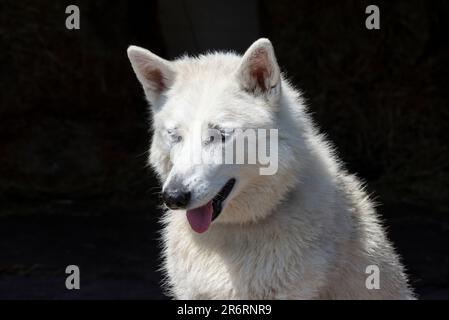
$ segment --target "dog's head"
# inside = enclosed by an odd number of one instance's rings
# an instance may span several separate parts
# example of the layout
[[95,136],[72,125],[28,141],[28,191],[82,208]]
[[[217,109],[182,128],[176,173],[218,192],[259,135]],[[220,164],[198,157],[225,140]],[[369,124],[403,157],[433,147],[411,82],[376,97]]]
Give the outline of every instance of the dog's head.
[[[278,174],[278,137],[275,130],[278,126],[277,113],[281,96],[281,75],[271,42],[267,39],[259,39],[241,56],[229,53],[216,53],[195,57],[184,57],[174,61],[167,61],[144,49],[132,45],[128,50],[128,55],[137,77],[143,86],[147,99],[151,105],[154,131],[149,161],[163,183],[163,193],[165,204],[172,209],[186,209],[189,223],[196,232],[205,232],[216,218],[217,222],[243,222],[257,219],[264,214],[262,210],[249,210],[250,206],[264,205],[262,200],[252,204],[256,196],[269,199],[270,194],[260,194],[272,189],[267,180]],[[243,163],[241,155],[242,149],[245,154]]]

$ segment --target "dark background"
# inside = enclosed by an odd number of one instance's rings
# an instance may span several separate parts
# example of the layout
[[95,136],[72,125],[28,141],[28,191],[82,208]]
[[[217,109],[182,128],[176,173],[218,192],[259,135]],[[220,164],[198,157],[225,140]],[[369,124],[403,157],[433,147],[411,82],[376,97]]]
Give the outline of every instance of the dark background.
[[[355,172],[368,183],[368,189],[380,205],[378,209],[410,275],[412,285],[422,299],[449,298],[449,158],[448,145],[449,39],[449,2],[445,1],[284,1],[255,0],[247,1],[106,1],[0,0],[0,299],[64,298],[164,298],[159,286],[157,221],[160,216],[157,181],[146,164],[149,139],[148,109],[126,56],[126,48],[131,44],[143,46],[166,58],[173,58],[185,52],[192,54],[214,49],[232,49],[242,53],[259,36],[269,37],[274,44],[280,65],[292,82],[303,91],[315,119],[337,148],[350,171]],[[65,290],[65,267],[71,263],[81,267],[81,291]],[[381,13],[381,30],[370,31],[365,28],[365,7],[370,4],[379,5]],[[81,30],[66,30],[65,7],[75,3],[81,8]]]

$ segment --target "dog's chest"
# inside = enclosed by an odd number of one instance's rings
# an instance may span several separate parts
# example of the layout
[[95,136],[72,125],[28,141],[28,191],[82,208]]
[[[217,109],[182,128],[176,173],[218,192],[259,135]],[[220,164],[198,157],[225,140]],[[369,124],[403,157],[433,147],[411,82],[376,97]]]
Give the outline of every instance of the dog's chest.
[[[238,283],[242,270],[239,270],[238,252],[232,253],[232,249],[225,242],[217,251],[217,246],[212,243],[198,243],[197,239],[173,237],[169,237],[166,241],[166,246],[164,253],[166,264],[166,269],[173,292],[177,298],[186,299],[229,299],[236,298],[245,291],[243,283]],[[237,247],[233,250],[240,250]],[[211,239],[203,239],[206,241]]]
[[[287,246],[277,241],[268,241],[265,235],[252,234],[251,236],[240,231],[236,233],[224,229],[214,228],[202,235],[192,235],[191,231],[180,226],[168,225],[164,233],[165,249],[163,253],[165,258],[165,267],[174,296],[183,299],[271,299],[284,298],[293,294],[297,296],[298,292],[298,283],[306,284],[297,275],[309,273],[298,264],[291,251],[285,250]],[[292,268],[297,271],[291,273]],[[308,274],[313,278],[313,274]]]

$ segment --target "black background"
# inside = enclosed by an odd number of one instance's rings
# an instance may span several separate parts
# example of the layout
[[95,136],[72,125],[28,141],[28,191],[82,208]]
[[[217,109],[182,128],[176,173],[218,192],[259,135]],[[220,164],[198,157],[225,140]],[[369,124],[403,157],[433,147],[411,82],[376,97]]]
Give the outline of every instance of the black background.
[[[449,298],[449,171],[448,134],[449,50],[448,31],[449,3],[445,1],[316,1],[171,1],[25,1],[0,0],[0,298],[67,298],[164,298],[159,286],[157,221],[160,215],[159,186],[146,162],[150,138],[147,107],[126,55],[126,48],[131,44],[143,46],[166,58],[173,58],[185,52],[196,54],[208,50],[231,49],[242,53],[259,36],[269,37],[274,45],[280,65],[294,84],[303,91],[315,119],[334,144],[351,172],[355,172],[368,183],[368,189],[379,204],[379,211],[410,275],[411,283],[421,298]],[[64,269],[70,263],[81,267],[81,291],[66,291]],[[381,13],[381,30],[370,31],[365,28],[365,7],[370,4],[379,5]],[[66,30],[65,7],[75,3],[81,8],[81,30]]]

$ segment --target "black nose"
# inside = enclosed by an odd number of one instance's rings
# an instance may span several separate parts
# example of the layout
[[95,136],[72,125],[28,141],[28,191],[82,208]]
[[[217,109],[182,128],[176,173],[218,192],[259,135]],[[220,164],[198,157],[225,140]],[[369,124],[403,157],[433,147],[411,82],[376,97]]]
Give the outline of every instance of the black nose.
[[185,208],[188,204],[190,200],[191,196],[191,193],[180,190],[165,190],[163,193],[163,199],[166,205],[171,209],[180,209]]

